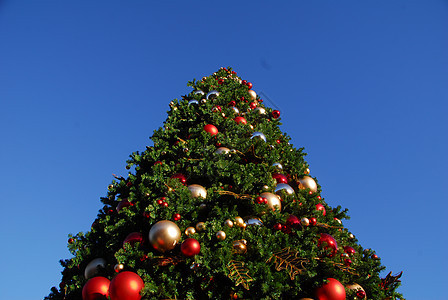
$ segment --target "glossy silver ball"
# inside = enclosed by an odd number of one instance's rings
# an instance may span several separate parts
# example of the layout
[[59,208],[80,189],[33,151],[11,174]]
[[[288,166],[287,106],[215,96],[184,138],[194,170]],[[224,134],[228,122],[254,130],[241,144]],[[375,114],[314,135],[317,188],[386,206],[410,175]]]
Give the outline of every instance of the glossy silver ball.
[[238,108],[237,108],[233,106],[233,107],[230,108],[233,110],[235,114],[239,114],[239,112]]
[[192,93],[195,95],[201,95],[202,96],[206,94],[201,90],[197,90]]
[[254,132],[251,137],[251,139],[255,138],[259,138],[265,142],[266,142],[266,137],[263,133],[259,132]]
[[198,101],[193,99],[194,100],[190,100],[188,103],[188,105],[190,105],[194,104],[199,105],[199,102]]
[[249,226],[263,226],[263,224],[262,220],[256,217],[252,216],[247,216],[249,217],[245,217],[244,220],[248,227]]
[[272,166],[277,169],[280,170],[284,169],[283,168],[283,166],[279,163],[273,163]]
[[230,149],[229,149],[225,147],[219,147],[215,152],[215,154],[226,154],[230,152]]
[[283,190],[284,191],[289,195],[294,194],[294,190],[289,184],[281,183],[279,185],[278,183],[275,189],[275,193],[278,193]]
[[208,100],[212,100],[216,99],[219,95],[219,92],[215,90],[212,90],[214,91],[209,91],[211,92],[207,93],[206,99]]
[[96,275],[100,272],[100,270],[105,268],[106,266],[106,261],[102,258],[97,258],[93,260],[86,266],[84,274],[85,278],[88,279],[95,276]]
[[205,199],[207,196],[207,191],[203,186],[196,184],[192,184],[188,186],[188,190],[190,191],[193,198],[196,198],[201,197]]
[[258,107],[254,109],[254,112],[259,114],[260,115],[264,115],[266,114],[266,110],[262,107]]

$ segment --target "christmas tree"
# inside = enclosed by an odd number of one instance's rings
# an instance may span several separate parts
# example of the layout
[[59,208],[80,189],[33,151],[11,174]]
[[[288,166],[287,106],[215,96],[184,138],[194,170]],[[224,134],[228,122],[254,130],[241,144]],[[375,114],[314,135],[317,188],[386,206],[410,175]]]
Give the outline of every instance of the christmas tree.
[[154,144],[143,151],[132,153],[126,167],[129,171],[127,178],[117,176],[108,187],[107,196],[101,199],[103,206],[89,232],[69,236],[68,246],[74,258],[60,261],[63,267],[60,289],[53,287],[47,299],[109,299],[113,300],[162,299],[400,299],[401,295],[396,292],[401,274],[381,278],[379,272],[385,269],[372,249],[363,249],[351,232],[343,226],[343,220],[348,218],[346,209],[330,207],[321,196],[321,189],[316,178],[311,174],[302,148],[294,148],[288,135],[280,130],[280,112],[267,107],[252,88],[252,83],[243,80],[230,68],[221,68],[211,76],[189,82],[192,92],[181,99],[171,101],[167,119],[151,138]]

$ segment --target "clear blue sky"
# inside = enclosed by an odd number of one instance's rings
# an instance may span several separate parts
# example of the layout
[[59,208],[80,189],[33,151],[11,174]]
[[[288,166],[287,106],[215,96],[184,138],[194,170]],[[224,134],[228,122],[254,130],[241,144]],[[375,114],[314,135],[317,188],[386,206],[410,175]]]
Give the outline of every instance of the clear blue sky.
[[2,207],[0,222],[1,247],[0,300],[42,299],[61,279],[58,259],[71,257],[66,248],[67,234],[88,231],[114,174],[126,175],[125,161],[130,153],[151,144],[148,138],[165,120],[169,102],[191,91],[186,82],[212,73],[222,66],[233,66],[240,76],[254,83],[253,89],[280,108],[283,120],[282,130],[288,133],[296,147],[305,147],[312,174],[318,178],[328,204],[349,208],[352,219],[345,223],[364,247],[375,249],[389,272],[404,271],[401,291],[409,300],[448,299],[444,289],[448,280],[447,233],[448,105],[448,2],[439,0],[349,1],[298,1],[287,3],[261,3],[253,1],[192,1],[111,1],[0,1],[0,196]]

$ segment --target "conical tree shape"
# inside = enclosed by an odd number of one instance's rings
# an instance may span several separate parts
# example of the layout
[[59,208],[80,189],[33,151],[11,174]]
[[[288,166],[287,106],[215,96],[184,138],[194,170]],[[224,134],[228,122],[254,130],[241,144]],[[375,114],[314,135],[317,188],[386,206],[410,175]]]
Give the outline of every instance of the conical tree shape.
[[[384,269],[374,251],[362,248],[352,234],[342,225],[348,211],[330,207],[320,195],[321,188],[309,171],[302,149],[293,148],[288,135],[280,131],[280,113],[265,106],[252,89],[252,84],[244,82],[229,68],[222,68],[211,76],[189,82],[193,90],[190,94],[172,101],[164,126],[155,131],[152,137],[154,144],[141,153],[136,152],[131,155],[127,167],[133,170],[127,178],[116,178],[108,188],[108,196],[101,199],[104,205],[89,232],[70,236],[68,248],[75,257],[61,262],[63,269],[60,289],[53,288],[47,299],[82,299],[82,290],[89,278],[101,276],[111,280],[110,299],[250,299],[395,299],[402,296],[395,291],[399,284],[398,275],[380,279],[379,272]],[[94,294],[90,299],[107,299]],[[137,284],[139,276],[143,281],[144,287]],[[132,292],[134,296],[119,296]]]

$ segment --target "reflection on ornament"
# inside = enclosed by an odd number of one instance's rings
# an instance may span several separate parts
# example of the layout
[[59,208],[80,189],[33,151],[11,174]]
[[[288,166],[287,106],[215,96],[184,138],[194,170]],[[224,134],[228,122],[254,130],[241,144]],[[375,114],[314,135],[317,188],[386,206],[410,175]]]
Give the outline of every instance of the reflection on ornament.
[[205,199],[207,197],[207,193],[206,189],[202,186],[197,184],[191,184],[193,185],[189,185],[188,188],[191,193],[192,197],[195,198],[201,197]]
[[256,92],[253,90],[249,90],[248,92],[252,100],[256,100],[257,96]]
[[289,195],[295,194],[294,193],[294,189],[289,185],[285,183],[280,183],[279,185],[278,183],[275,189],[275,193],[279,193],[280,191],[284,191]]
[[219,147],[215,152],[215,154],[226,154],[230,152],[230,149],[229,149],[225,147]]
[[233,242],[233,249],[235,253],[239,254],[243,254],[247,252],[247,247],[245,243],[240,240],[238,240]]
[[185,234],[188,236],[192,235],[196,233],[196,231],[194,227],[187,227],[185,231]]
[[254,110],[254,112],[259,114],[260,115],[264,115],[266,114],[266,110],[262,107],[256,107]]
[[251,139],[255,138],[259,138],[263,140],[265,142],[266,142],[266,138],[264,134],[260,132],[254,132],[251,137]]
[[196,100],[190,100],[188,103],[188,105],[193,105],[191,104],[199,105],[199,102]]
[[200,232],[201,231],[205,230],[206,226],[207,225],[203,222],[198,222],[196,225],[196,230]]
[[217,239],[222,241],[225,240],[226,236],[226,233],[223,231],[218,231],[216,234]]
[[244,220],[248,227],[249,226],[263,226],[263,222],[258,218],[257,217],[249,216],[250,217],[245,217]]
[[317,185],[314,179],[308,176],[304,176],[301,178],[299,178],[299,189],[310,189],[313,193],[317,192]]
[[267,200],[267,205],[273,210],[281,210],[281,202],[279,196],[269,192],[265,192],[261,194],[260,193],[260,197],[268,199]]
[[280,170],[284,169],[283,168],[283,166],[279,163],[273,163],[272,166],[277,169]]
[[84,274],[85,278],[88,279],[92,277],[93,277],[101,272],[101,269],[104,269],[106,266],[106,261],[102,258],[98,258],[94,259],[86,266]]
[[208,100],[212,100],[216,99],[219,95],[219,92],[215,90],[212,90],[214,91],[209,91],[211,92],[207,93],[206,99]]
[[181,237],[181,232],[178,226],[174,222],[167,220],[163,220],[158,222],[152,226],[149,232],[149,240],[153,248],[161,252],[165,252],[173,249],[179,241]]

